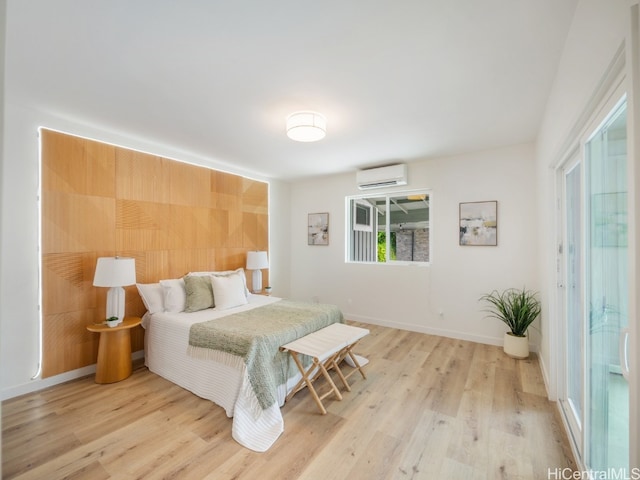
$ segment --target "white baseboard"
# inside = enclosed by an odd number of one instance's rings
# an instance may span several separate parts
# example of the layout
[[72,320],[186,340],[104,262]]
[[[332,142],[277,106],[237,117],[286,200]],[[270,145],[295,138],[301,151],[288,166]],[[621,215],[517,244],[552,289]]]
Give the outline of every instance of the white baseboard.
[[551,386],[547,368],[543,357],[539,355],[539,363],[542,375],[545,388],[547,392],[548,400],[556,402],[557,400],[557,393],[555,388],[551,388]]
[[[94,364],[47,378],[46,379],[38,378],[28,383],[5,389],[1,392],[1,399],[2,401],[19,396],[39,391],[49,387],[94,374],[96,370],[96,365]],[[132,361],[144,358],[144,350],[140,350],[132,354]]]
[[[410,324],[383,319],[363,316],[354,314],[344,313],[344,317],[349,320],[392,328],[445,337],[485,344],[497,346],[503,346],[503,337],[494,337],[467,333],[454,330],[436,328],[424,326],[417,326],[414,324]],[[537,353],[539,349],[536,344],[530,344],[531,351]]]

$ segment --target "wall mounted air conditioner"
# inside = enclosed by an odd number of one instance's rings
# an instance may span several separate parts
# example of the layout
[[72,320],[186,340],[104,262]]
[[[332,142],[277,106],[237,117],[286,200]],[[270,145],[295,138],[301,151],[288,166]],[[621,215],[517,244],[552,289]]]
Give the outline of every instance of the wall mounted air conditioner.
[[403,185],[407,185],[407,167],[404,163],[382,167],[360,170],[356,174],[357,185],[360,190],[365,190],[384,187]]

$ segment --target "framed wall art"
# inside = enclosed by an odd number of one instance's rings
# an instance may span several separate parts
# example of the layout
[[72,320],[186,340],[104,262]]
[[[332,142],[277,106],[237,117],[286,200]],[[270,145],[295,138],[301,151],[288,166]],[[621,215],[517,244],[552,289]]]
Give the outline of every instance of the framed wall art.
[[497,246],[497,201],[482,201],[480,202],[467,202],[459,204],[459,244],[462,246]]
[[329,245],[329,213],[312,213],[308,215],[308,245]]

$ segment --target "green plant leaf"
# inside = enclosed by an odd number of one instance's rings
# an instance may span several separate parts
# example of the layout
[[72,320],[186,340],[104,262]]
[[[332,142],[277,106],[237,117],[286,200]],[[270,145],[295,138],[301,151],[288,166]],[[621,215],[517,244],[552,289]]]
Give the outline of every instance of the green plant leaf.
[[488,294],[481,296],[479,300],[487,303],[488,307],[484,310],[489,318],[494,318],[499,320],[506,324],[513,335],[522,337],[525,336],[529,327],[541,313],[541,305],[536,292],[531,291],[524,288],[520,290],[512,288],[500,292],[495,290]]

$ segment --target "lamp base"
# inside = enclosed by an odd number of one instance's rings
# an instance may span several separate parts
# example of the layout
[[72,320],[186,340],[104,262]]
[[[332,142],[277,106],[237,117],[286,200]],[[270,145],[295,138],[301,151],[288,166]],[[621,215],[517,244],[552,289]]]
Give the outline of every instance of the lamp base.
[[261,270],[254,270],[252,276],[252,292],[258,294],[256,293],[261,293],[262,289],[262,274]]
[[116,325],[121,324],[124,318],[125,302],[125,291],[123,287],[110,287],[107,293],[106,306],[106,318],[107,320],[112,317],[117,317]]

